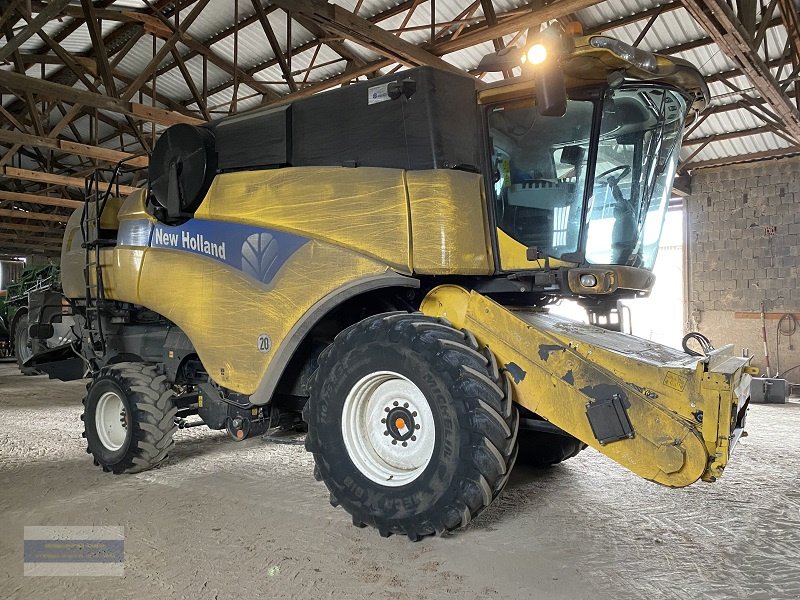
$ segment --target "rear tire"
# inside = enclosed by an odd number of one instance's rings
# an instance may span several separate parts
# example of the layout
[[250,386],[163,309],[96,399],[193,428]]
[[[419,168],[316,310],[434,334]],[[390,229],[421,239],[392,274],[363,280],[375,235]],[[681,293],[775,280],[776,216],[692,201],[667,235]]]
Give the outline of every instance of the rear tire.
[[328,486],[332,506],[340,505],[352,516],[354,525],[376,527],[382,536],[405,533],[411,540],[463,527],[484,510],[505,486],[516,456],[518,415],[512,401],[510,383],[498,369],[494,356],[485,348],[480,348],[471,334],[453,328],[447,321],[419,314],[391,313],[368,318],[341,332],[320,357],[304,413],[309,429],[305,447],[315,455],[315,476]]
[[88,392],[83,401],[85,410],[81,417],[85,429],[83,435],[87,441],[87,452],[93,455],[95,464],[107,472],[119,473],[135,473],[153,468],[164,460],[174,445],[173,436],[177,428],[174,421],[177,410],[173,402],[174,393],[164,375],[159,373],[157,367],[141,363],[119,363],[104,369],[87,387]]
[[23,366],[24,362],[35,353],[34,342],[29,335],[29,326],[28,313],[25,312],[17,317],[14,328],[14,342],[15,354],[19,370],[23,375],[30,376],[42,374],[36,368]]

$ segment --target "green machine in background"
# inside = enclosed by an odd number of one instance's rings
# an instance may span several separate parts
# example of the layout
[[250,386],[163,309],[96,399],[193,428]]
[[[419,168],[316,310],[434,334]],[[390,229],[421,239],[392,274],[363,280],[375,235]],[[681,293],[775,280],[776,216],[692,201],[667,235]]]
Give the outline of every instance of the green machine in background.
[[[8,285],[4,302],[4,311],[2,315],[5,321],[8,338],[7,355],[15,355],[21,372],[26,375],[35,375],[40,373],[35,367],[23,365],[36,353],[47,348],[48,340],[32,340],[29,334],[29,324],[31,305],[31,296],[36,296],[51,290],[60,292],[60,271],[58,265],[50,263],[42,266],[25,268],[17,280]],[[59,339],[50,341],[50,344],[58,345]]]

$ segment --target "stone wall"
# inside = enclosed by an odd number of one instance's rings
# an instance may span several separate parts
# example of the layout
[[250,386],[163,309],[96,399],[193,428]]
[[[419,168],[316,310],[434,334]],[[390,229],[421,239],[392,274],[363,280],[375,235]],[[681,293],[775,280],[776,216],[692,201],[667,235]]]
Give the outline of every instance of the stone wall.
[[[697,170],[693,173],[691,195],[687,200],[688,226],[687,240],[688,264],[688,329],[701,331],[717,344],[734,343],[738,350],[749,348],[756,357],[754,364],[764,367],[759,315],[762,301],[768,314],[767,331],[773,375],[776,365],[776,342],[780,338],[781,367],[785,369],[800,363],[800,329],[794,336],[778,336],[776,330],[779,317],[791,312],[800,320],[800,157]],[[794,382],[800,381],[800,368],[788,376]],[[791,328],[784,320],[784,330]]]

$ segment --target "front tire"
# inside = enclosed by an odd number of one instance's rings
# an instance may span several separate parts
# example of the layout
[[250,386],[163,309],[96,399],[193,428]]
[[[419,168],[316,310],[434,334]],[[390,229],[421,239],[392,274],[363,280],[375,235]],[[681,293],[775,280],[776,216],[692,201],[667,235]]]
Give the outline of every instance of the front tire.
[[18,316],[14,328],[14,343],[16,360],[20,371],[23,375],[30,376],[39,375],[40,373],[36,368],[23,366],[25,361],[29,359],[34,353],[34,343],[29,334],[29,322],[28,313],[26,312]]
[[572,436],[553,433],[521,429],[519,433],[519,448],[518,463],[538,469],[544,469],[554,466],[574,457],[588,446],[582,441]]
[[315,476],[327,485],[333,506],[341,505],[353,518],[354,525],[376,527],[382,536],[405,534],[412,540],[462,527],[486,508],[505,486],[516,456],[518,415],[512,401],[510,381],[498,370],[495,358],[487,348],[480,348],[471,334],[453,328],[447,321],[419,314],[393,313],[369,318],[341,332],[320,357],[318,369],[312,380],[311,396],[303,415],[309,427],[306,446],[315,456]]
[[119,363],[104,369],[87,387],[87,395],[84,399],[85,411],[81,417],[85,428],[83,435],[87,441],[87,452],[93,455],[95,465],[101,466],[105,472],[121,473],[135,473],[153,468],[165,459],[174,445],[173,436],[177,428],[174,421],[177,410],[173,402],[174,393],[164,375],[154,366],[141,363]]

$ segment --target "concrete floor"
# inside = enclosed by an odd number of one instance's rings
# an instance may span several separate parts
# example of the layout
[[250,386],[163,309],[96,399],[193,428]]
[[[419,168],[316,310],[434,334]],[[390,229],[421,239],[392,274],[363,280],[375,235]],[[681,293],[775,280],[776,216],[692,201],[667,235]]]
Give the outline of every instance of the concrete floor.
[[[140,475],[110,476],[93,467],[79,432],[83,382],[64,383],[20,376],[12,364],[0,364],[0,594],[1,598],[384,598],[396,600],[424,598],[687,599],[755,598],[767,600],[800,599],[800,404],[753,407],[750,417],[750,435],[743,440],[725,477],[718,484],[696,484],[684,490],[671,490],[640,480],[591,450],[546,473],[517,468],[503,495],[465,531],[416,543],[397,537],[382,539],[372,529],[355,529],[344,511],[330,507],[324,487],[313,480],[311,458],[299,447],[268,445],[258,438],[237,444],[219,433],[198,428],[178,433],[176,450],[163,467]],[[124,579],[22,577],[23,525],[124,525],[126,533]]]

